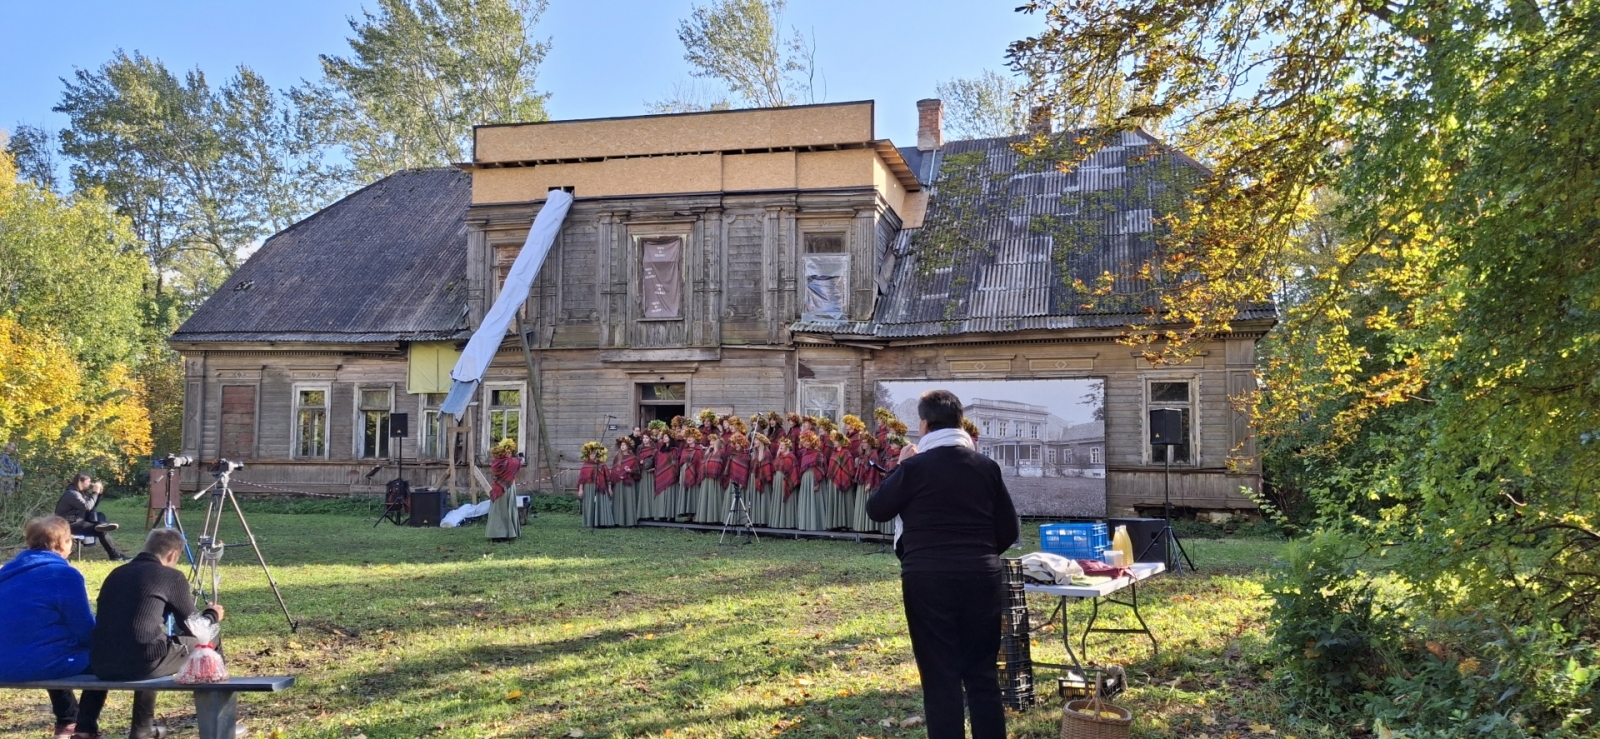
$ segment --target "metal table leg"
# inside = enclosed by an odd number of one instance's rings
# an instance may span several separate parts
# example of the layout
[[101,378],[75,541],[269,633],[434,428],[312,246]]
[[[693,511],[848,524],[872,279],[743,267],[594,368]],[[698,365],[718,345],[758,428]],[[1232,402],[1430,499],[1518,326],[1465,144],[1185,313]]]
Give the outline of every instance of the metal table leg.
[[[1129,584],[1131,599],[1124,601],[1111,596],[1091,599],[1093,606],[1091,616],[1080,640],[1081,651],[1087,658],[1087,638],[1090,633],[1126,633],[1143,634],[1151,641],[1154,652],[1159,655],[1159,644],[1140,613],[1138,594],[1138,581],[1136,580]],[[1130,608],[1140,625],[1138,629],[1122,628],[1095,628],[1094,624],[1098,617],[1101,600],[1114,604]]]

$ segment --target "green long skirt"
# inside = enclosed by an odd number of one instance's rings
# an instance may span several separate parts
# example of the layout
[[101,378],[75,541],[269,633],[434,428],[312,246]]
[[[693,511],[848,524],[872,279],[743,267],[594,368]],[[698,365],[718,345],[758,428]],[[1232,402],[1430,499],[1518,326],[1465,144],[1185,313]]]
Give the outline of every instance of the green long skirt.
[[486,535],[490,540],[503,539],[513,539],[518,537],[520,533],[520,527],[517,515],[516,500],[516,485],[511,485],[500,498],[492,502],[487,518]]
[[654,476],[647,470],[635,485],[635,492],[634,497],[635,503],[632,512],[635,521],[653,518],[654,496]]
[[768,494],[771,500],[770,505],[769,526],[782,529],[796,529],[798,525],[798,491],[793,495],[785,495],[785,482],[783,473],[776,473],[774,477],[774,483],[771,490]]
[[615,510],[615,499],[613,495],[598,491],[594,485],[587,484],[581,487],[583,496],[582,507],[584,525],[589,528],[606,527],[613,527],[617,525]]
[[823,506],[821,485],[819,484],[815,470],[809,470],[801,474],[800,481],[795,497],[797,501],[797,509],[796,528],[805,531],[817,531],[826,529],[827,518]]
[[722,522],[724,511],[720,504],[721,486],[716,480],[703,480],[695,488],[693,511],[695,522],[706,524]]
[[636,526],[639,517],[636,484],[628,483],[613,486],[613,494],[614,516],[616,525],[627,527]]

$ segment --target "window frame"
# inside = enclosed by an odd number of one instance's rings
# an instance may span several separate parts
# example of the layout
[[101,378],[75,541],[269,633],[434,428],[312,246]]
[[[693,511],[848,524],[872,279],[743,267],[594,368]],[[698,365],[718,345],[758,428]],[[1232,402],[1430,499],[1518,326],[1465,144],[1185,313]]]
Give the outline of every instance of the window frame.
[[807,389],[829,389],[837,392],[838,404],[836,415],[832,420],[836,423],[842,422],[842,417],[847,413],[846,406],[847,402],[846,383],[842,381],[799,380],[796,385],[796,392],[795,407],[799,409],[802,415],[816,416],[806,405]]
[[493,393],[498,390],[515,390],[519,392],[517,409],[518,413],[517,450],[526,452],[527,427],[528,411],[527,413],[528,393],[527,382],[503,382],[486,383],[482,386],[483,397],[481,405],[481,433],[480,452],[487,453],[493,445],[490,432],[492,412],[498,408],[510,408],[510,406],[496,406],[493,402]]
[[391,422],[397,401],[395,383],[363,383],[355,385],[352,403],[353,412],[352,443],[353,458],[359,460],[377,460],[388,459],[392,456],[393,448],[389,440],[388,423],[385,424],[378,443],[383,455],[366,456],[365,423],[365,414],[369,410],[363,407],[363,394],[368,391],[383,390],[388,393],[388,409],[381,412],[387,413],[386,420]]
[[[1163,466],[1163,461],[1156,459],[1154,448],[1150,443],[1149,414],[1151,410],[1166,409],[1188,411],[1188,460],[1174,460],[1170,463],[1175,467],[1199,468],[1202,462],[1202,448],[1200,412],[1201,379],[1198,373],[1148,373],[1141,378],[1143,411],[1141,415],[1141,434],[1142,462],[1146,465]],[[1153,401],[1153,384],[1158,383],[1168,383],[1185,382],[1189,385],[1188,401]]]
[[[630,232],[631,247],[629,268],[632,273],[630,290],[634,295],[631,309],[634,321],[657,323],[687,322],[692,294],[692,281],[690,275],[690,250],[694,240],[692,230],[651,230],[653,231]],[[682,251],[679,264],[680,292],[677,317],[647,317],[645,307],[643,254],[643,240],[674,238],[681,239]]]
[[[852,313],[852,291],[851,282],[853,265],[849,228],[839,226],[823,227],[819,226],[801,231],[799,239],[797,274],[798,278],[798,309],[802,320],[850,320]],[[807,312],[809,290],[807,284],[809,259],[820,259],[841,264],[842,297],[840,315],[837,317]],[[838,237],[842,247],[840,251],[812,252],[809,247],[809,241],[814,237]]]
[[[422,459],[448,459],[448,449],[444,446],[448,441],[447,425],[440,407],[447,393],[417,393],[418,403],[418,417],[420,421],[418,433],[417,458]],[[432,432],[430,415],[436,419],[439,426],[438,440]],[[434,442],[440,445],[440,451],[436,455],[432,453],[431,446]],[[429,396],[439,396],[439,402],[430,404]]]
[[[331,431],[332,382],[297,382],[291,384],[290,423],[290,439],[289,458],[296,460],[321,459],[326,460],[330,458],[331,446],[329,438]],[[305,391],[321,391],[324,395],[324,401],[322,405],[322,451],[320,455],[304,455],[300,453],[301,443],[301,429],[299,416],[302,409],[301,393]]]

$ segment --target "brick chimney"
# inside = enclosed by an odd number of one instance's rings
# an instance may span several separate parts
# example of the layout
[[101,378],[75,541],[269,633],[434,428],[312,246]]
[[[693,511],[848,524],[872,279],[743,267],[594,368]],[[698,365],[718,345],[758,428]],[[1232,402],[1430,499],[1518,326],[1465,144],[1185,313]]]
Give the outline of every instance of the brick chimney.
[[942,101],[938,99],[923,99],[916,102],[918,111],[919,121],[917,140],[917,148],[921,151],[936,151],[942,147]]
[[1049,135],[1053,133],[1053,109],[1049,106],[1044,105],[1031,108],[1027,125],[1027,133],[1031,135]]

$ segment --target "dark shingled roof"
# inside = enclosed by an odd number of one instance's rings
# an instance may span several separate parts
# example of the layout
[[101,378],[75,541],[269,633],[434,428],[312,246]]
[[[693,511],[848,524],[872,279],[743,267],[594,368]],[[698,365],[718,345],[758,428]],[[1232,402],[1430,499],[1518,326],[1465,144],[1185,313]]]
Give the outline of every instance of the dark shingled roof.
[[453,168],[401,171],[369,185],[271,237],[170,339],[175,342],[230,342],[253,341],[359,343],[467,338],[465,269],[467,232],[463,220],[471,195],[471,175]]
[[[871,323],[806,320],[791,325],[795,332],[897,338],[1033,330],[1118,327],[1149,319],[1142,311],[1155,306],[1155,296],[1135,273],[1154,254],[1156,217],[1176,203],[1180,192],[1207,174],[1202,166],[1141,132],[1124,133],[1066,172],[1049,162],[1028,162],[1012,147],[1027,136],[946,142],[938,152],[922,152],[918,172],[933,183],[923,228],[902,230],[890,251],[895,261]],[[1113,298],[1092,301],[1074,292],[1073,278],[1091,285],[1106,271],[1117,276]],[[1239,318],[1272,318],[1275,310],[1268,306],[1243,310]],[[938,248],[947,250],[941,263],[922,264]]]

